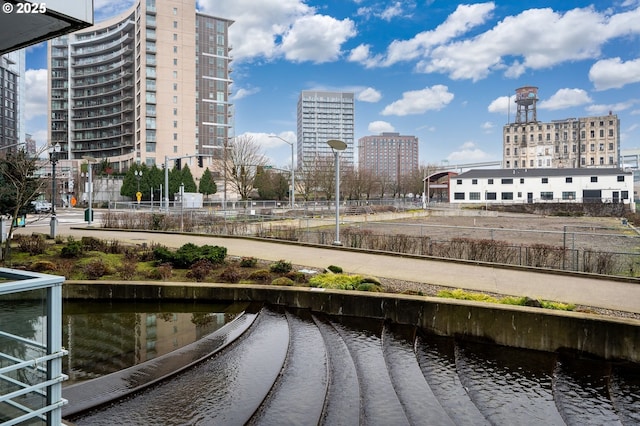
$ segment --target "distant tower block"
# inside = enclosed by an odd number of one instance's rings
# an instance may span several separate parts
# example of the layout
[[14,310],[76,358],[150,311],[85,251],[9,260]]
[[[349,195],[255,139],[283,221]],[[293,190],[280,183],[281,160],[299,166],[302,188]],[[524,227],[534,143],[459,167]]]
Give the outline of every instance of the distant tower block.
[[531,86],[526,86],[516,89],[516,99],[515,101],[517,105],[516,119],[516,123],[522,123],[537,122],[536,104],[538,100],[537,96],[538,88]]

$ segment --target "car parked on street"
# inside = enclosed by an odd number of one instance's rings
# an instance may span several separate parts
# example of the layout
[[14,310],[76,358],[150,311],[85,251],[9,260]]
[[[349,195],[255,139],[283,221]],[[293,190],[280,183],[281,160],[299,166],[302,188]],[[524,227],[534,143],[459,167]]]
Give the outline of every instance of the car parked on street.
[[50,202],[44,201],[33,201],[32,204],[34,212],[38,214],[47,213],[51,212],[52,210],[52,205]]

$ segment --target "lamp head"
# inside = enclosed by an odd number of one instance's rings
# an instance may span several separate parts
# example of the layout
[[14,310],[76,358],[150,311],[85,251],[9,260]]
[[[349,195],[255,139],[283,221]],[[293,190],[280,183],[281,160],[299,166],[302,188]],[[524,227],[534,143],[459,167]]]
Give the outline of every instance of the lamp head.
[[340,140],[334,140],[336,139],[332,140],[328,140],[327,143],[331,148],[337,151],[341,151],[346,149],[348,145],[344,142]]

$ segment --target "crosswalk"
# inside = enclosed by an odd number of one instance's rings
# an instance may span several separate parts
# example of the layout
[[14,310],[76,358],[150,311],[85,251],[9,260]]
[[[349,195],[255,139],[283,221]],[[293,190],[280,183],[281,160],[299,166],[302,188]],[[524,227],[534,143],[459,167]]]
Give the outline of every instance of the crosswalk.
[[[56,212],[56,217],[59,225],[72,225],[87,224],[84,218],[84,210],[66,209],[58,209]],[[50,226],[51,214],[28,214],[26,220],[26,228],[46,226]],[[93,223],[99,217],[99,213],[94,209],[94,218]]]

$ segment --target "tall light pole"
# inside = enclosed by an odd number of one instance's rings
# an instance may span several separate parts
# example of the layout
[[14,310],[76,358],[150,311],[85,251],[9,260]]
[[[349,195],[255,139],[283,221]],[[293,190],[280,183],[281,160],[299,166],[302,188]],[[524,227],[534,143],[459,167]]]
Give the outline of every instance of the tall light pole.
[[290,145],[291,149],[291,188],[290,199],[291,209],[293,210],[295,206],[295,188],[294,165],[294,143],[286,140],[279,136],[275,135],[269,135],[269,137],[279,139],[284,142]]
[[335,221],[335,240],[332,245],[341,246],[339,230],[339,205],[340,201],[339,197],[340,191],[340,174],[339,157],[339,153],[347,148],[347,144],[340,140],[330,140],[326,142],[332,149],[334,153],[335,163],[335,185],[336,189],[335,192],[336,214]]
[[87,160],[88,164],[88,201],[87,218],[88,226],[91,226],[93,217],[93,213],[92,206],[93,200],[92,196],[93,192],[92,171],[92,167],[93,163],[97,162],[97,159],[91,156],[82,156],[83,159]]
[[137,181],[137,192],[140,192],[140,182],[143,173],[142,170],[135,170],[134,173],[135,177]]
[[57,224],[57,220],[55,208],[56,204],[55,199],[56,189],[56,166],[59,160],[59,156],[61,149],[60,144],[56,142],[56,144],[49,147],[49,160],[52,165],[52,213],[50,223],[50,235],[52,239],[56,239]]

